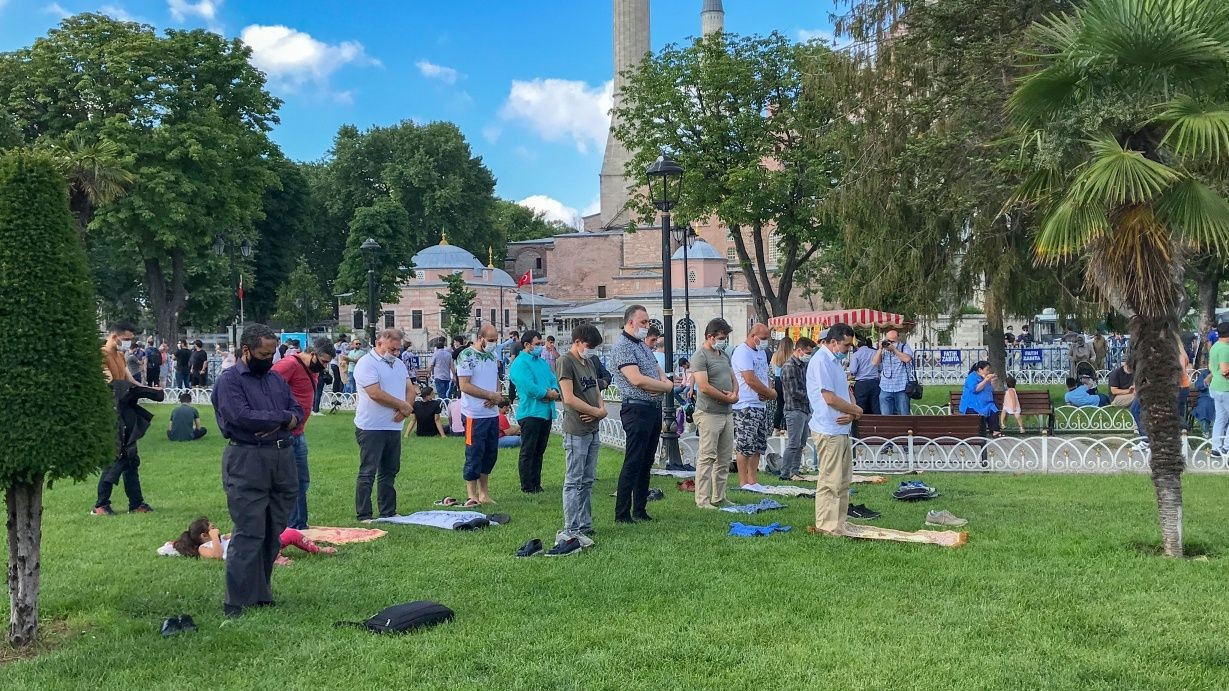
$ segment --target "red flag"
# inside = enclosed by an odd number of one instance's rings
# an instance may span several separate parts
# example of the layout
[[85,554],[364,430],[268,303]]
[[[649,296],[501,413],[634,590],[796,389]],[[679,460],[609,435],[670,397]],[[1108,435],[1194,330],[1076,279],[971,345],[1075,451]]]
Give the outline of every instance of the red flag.
[[526,272],[517,280],[517,288],[532,283],[532,270]]
[[243,277],[240,273],[238,285],[237,296],[239,300],[244,300]]

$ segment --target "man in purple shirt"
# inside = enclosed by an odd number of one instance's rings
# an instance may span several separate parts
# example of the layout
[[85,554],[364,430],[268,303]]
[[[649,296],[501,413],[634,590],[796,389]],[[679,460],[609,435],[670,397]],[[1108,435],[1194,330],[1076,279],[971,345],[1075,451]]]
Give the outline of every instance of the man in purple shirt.
[[222,456],[222,478],[234,532],[224,551],[226,562],[226,586],[224,613],[230,617],[239,616],[246,607],[272,605],[271,573],[280,549],[280,534],[285,529],[298,492],[297,472],[290,437],[305,415],[284,379],[270,373],[278,339],[266,325],[252,324],[244,329],[240,342],[242,358],[233,366],[223,371],[214,384],[212,398],[219,430],[228,443]]

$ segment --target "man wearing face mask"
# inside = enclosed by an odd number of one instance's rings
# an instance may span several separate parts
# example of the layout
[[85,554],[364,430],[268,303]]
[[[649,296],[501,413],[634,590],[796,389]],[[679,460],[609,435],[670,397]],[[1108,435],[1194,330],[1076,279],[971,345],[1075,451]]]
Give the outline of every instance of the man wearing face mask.
[[812,411],[806,390],[806,376],[807,368],[816,344],[810,339],[801,337],[795,345],[792,356],[782,367],[782,388],[787,440],[779,475],[782,480],[801,482],[801,454],[806,441],[809,421]]
[[[499,406],[507,401],[500,391],[498,372],[499,366],[497,355],[497,330],[493,324],[482,326],[473,344],[462,351],[455,363],[461,395],[461,410],[465,418],[466,445],[463,472],[468,498],[464,506],[470,508],[482,504],[494,504],[489,492],[489,477],[497,460],[499,433]],[[524,352],[516,361],[525,357]]]
[[816,516],[815,530],[826,535],[841,535],[845,525],[849,502],[849,488],[852,477],[851,423],[862,416],[863,410],[853,403],[843,363],[851,346],[854,334],[852,328],[842,322],[831,326],[825,333],[817,353],[807,365],[806,388],[812,412],[809,424],[817,452],[819,468],[815,506]]
[[546,358],[546,347],[538,331],[528,330],[521,336],[522,352],[512,363],[509,369],[509,379],[519,392],[520,402],[517,411],[517,420],[521,428],[521,443],[518,469],[522,491],[526,493],[542,492],[541,475],[544,452],[548,443],[552,421],[556,416],[556,402],[561,398],[558,380],[552,370],[552,365]]
[[732,406],[734,415],[736,460],[740,486],[754,486],[758,484],[758,472],[760,457],[767,449],[768,428],[770,423],[765,402],[776,399],[775,389],[767,383],[769,370],[767,355],[761,346],[769,339],[769,328],[763,324],[754,324],[745,342],[735,348],[731,360],[740,399]]
[[247,607],[272,605],[271,576],[274,563],[281,548],[280,539],[297,496],[298,481],[290,437],[306,415],[283,378],[271,373],[278,340],[273,331],[263,324],[251,324],[244,329],[240,341],[241,360],[221,373],[214,385],[211,398],[220,432],[228,442],[222,457],[222,479],[234,528],[226,556],[226,589],[223,612],[229,617],[240,616]]
[[614,366],[613,382],[621,395],[620,418],[625,434],[625,458],[618,482],[615,509],[615,521],[621,523],[652,520],[646,510],[651,465],[656,453],[662,428],[662,397],[673,392],[673,384],[666,379],[663,371],[645,341],[650,332],[647,310],[641,305],[631,305],[624,311],[625,326],[610,354],[610,359]]
[[117,417],[117,450],[115,462],[101,474],[97,489],[97,501],[91,513],[97,516],[111,516],[115,513],[111,507],[111,496],[114,486],[122,477],[130,513],[148,513],[152,511],[144,499],[139,476],[140,461],[137,443],[147,431],[153,416],[148,410],[139,404],[141,399],[164,401],[163,390],[138,385],[125,362],[125,355],[133,346],[133,325],[122,321],[112,326],[103,347],[104,373],[114,397]]
[[733,456],[734,436],[734,424],[730,406],[739,398],[729,357],[726,351],[731,327],[724,319],[715,318],[706,325],[704,333],[705,339],[691,358],[692,375],[696,390],[694,420],[698,430],[699,440],[698,458],[696,463],[695,496],[696,507],[703,509],[717,509],[724,505],[731,505],[726,496],[726,489],[730,460]]
[[272,371],[283,378],[303,411],[303,417],[290,436],[298,477],[298,492],[296,502],[288,520],[288,527],[300,530],[308,529],[307,494],[310,482],[310,474],[308,462],[308,447],[304,434],[305,427],[313,409],[320,376],[336,356],[336,351],[329,338],[318,338],[310,348],[296,355],[285,357],[274,364]]
[[397,498],[395,480],[400,468],[403,420],[413,415],[413,403],[417,395],[417,386],[398,354],[404,336],[399,329],[385,329],[379,333],[373,348],[362,356],[355,365],[352,378],[357,391],[356,438],[360,453],[360,463],[356,485],[356,515],[359,521],[372,519],[371,491],[375,485],[379,518],[397,515]]

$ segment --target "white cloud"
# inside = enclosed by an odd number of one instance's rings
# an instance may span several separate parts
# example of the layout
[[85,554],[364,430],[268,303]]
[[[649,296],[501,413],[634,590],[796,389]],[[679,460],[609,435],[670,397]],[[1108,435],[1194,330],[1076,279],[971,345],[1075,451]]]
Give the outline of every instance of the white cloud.
[[537,79],[530,81],[514,81],[507,99],[501,109],[501,118],[521,122],[546,141],[572,141],[581,153],[587,153],[591,145],[600,151],[604,145],[609,127],[613,82],[609,81],[598,87],[591,87],[586,82],[555,79]]
[[422,75],[427,78],[437,80],[450,85],[455,84],[462,75],[456,69],[432,63],[424,59],[415,63]]
[[587,205],[584,208],[581,212],[581,216],[585,217],[600,213],[600,195],[594,197],[592,201]]
[[172,16],[176,21],[183,22],[190,16],[194,16],[206,22],[213,23],[216,19],[217,13],[224,0],[199,0],[195,2],[188,0],[167,0],[168,8]]
[[486,141],[492,144],[497,143],[502,133],[502,128],[497,125],[492,124],[485,126],[482,130],[482,135]]
[[117,20],[129,22],[145,22],[145,19],[129,14],[126,9],[121,6],[109,4],[101,6],[100,12]]
[[335,101],[344,104],[352,103],[352,93],[344,91],[334,93],[327,86],[331,74],[346,64],[379,65],[378,61],[368,57],[361,43],[353,41],[330,44],[317,40],[310,35],[282,25],[250,25],[241,30],[240,39],[252,49],[252,63],[268,75],[271,88],[287,92],[293,92],[309,81]]
[[824,42],[829,44],[833,43],[834,35],[832,31],[828,29],[797,29],[796,34],[799,41],[806,42],[817,39],[821,39]]
[[574,228],[580,228],[580,216],[575,208],[570,207],[557,200],[545,195],[532,195],[518,202],[522,206],[531,209],[540,214],[548,221],[558,221]]
[[[56,1],[43,8],[43,12],[56,15],[61,18],[66,18],[72,15]],[[2,7],[7,0],[0,0],[0,7]]]

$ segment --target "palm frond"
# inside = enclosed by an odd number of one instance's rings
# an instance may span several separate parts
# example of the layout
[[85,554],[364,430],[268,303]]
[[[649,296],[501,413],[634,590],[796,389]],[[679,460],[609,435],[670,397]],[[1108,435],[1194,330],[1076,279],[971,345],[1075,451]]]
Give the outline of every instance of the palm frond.
[[1007,109],[1010,116],[1018,125],[1025,125],[1039,123],[1071,106],[1077,93],[1081,78],[1068,64],[1055,64],[1034,73],[1020,80],[1017,88],[1008,100]]
[[1063,187],[1064,177],[1063,172],[1057,168],[1048,166],[1039,168],[1029,172],[1007,200],[1006,206],[1013,206],[1043,201],[1051,198]]
[[1222,65],[1229,57],[1229,44],[1222,40],[1222,24],[1229,20],[1229,13],[1224,2],[1203,0],[1088,0],[1081,13],[1082,25],[1080,45],[1114,63],[1146,67],[1151,69],[1173,67],[1189,70],[1214,65]]
[[1082,205],[1104,205],[1111,206],[1149,202],[1182,177],[1178,172],[1161,163],[1147,158],[1140,152],[1123,148],[1114,138],[1103,135],[1087,141],[1093,155],[1087,166],[1076,179],[1070,194]]
[[1172,314],[1180,298],[1180,249],[1173,239],[1171,232],[1160,220],[1150,205],[1134,205],[1120,209],[1111,220],[1115,231],[1095,242],[1094,255],[1100,268],[1099,272],[1137,313],[1148,315],[1165,315]]
[[1171,102],[1155,120],[1170,127],[1161,143],[1162,147],[1168,145],[1175,154],[1182,158],[1219,162],[1229,155],[1229,108],[1222,106],[1208,107],[1188,97],[1181,97]]
[[1110,229],[1109,219],[1102,207],[1081,205],[1069,198],[1055,206],[1045,218],[1034,243],[1036,256],[1041,263],[1055,264],[1060,260],[1080,253],[1090,243],[1105,235]]
[[1159,220],[1165,224],[1194,248],[1223,255],[1229,254],[1229,202],[1220,194],[1196,179],[1188,177],[1169,188],[1156,205],[1156,213]]

